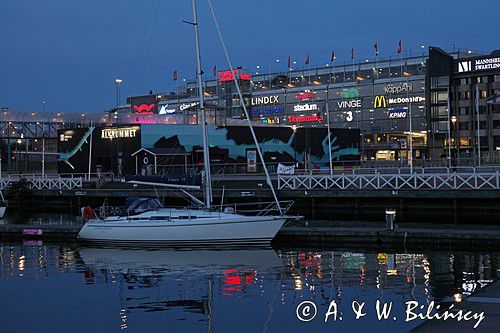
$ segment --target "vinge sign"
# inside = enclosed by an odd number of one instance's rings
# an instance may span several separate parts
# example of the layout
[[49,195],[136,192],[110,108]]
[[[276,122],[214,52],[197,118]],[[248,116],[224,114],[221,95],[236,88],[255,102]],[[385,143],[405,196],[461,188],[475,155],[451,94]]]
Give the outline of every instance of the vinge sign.
[[359,99],[355,99],[357,100],[347,100],[337,101],[337,104],[340,109],[349,108],[360,108],[361,106],[361,100]]

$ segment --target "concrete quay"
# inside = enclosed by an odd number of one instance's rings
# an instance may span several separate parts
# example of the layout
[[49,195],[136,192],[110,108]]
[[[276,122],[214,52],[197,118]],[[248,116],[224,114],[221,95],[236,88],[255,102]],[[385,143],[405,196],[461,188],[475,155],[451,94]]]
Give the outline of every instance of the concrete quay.
[[[417,224],[399,225],[395,230],[387,230],[381,222],[367,222],[345,221],[330,222],[326,221],[302,221],[283,227],[275,239],[275,245],[279,247],[353,247],[357,246],[372,247],[388,246],[407,247],[418,247],[430,245],[438,245],[449,247],[468,245],[484,248],[497,248],[500,244],[500,227],[493,226],[449,225],[440,226],[424,224]],[[13,240],[32,239],[43,240],[74,241],[81,227],[79,223],[68,225],[47,225],[41,224],[0,224],[0,239]]]

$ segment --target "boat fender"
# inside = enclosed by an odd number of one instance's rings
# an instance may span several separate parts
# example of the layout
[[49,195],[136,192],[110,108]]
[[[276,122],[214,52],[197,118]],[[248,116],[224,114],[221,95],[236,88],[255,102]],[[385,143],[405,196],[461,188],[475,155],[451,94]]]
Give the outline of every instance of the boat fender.
[[85,222],[89,220],[94,218],[95,214],[93,209],[89,206],[86,206],[83,210],[83,211],[82,215]]

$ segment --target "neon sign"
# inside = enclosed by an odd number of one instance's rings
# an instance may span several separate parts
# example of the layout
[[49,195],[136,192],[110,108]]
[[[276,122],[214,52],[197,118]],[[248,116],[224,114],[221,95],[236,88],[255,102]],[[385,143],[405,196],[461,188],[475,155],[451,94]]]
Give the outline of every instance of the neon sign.
[[280,118],[278,117],[269,117],[261,119],[262,124],[263,123],[272,124],[279,124],[280,122]]
[[239,74],[239,77],[241,80],[250,81],[250,76],[249,74],[239,73],[239,71],[240,70],[234,70],[232,74],[231,71],[229,71],[219,72],[219,82],[227,82],[234,81],[235,77],[237,77],[238,75]]
[[379,95],[375,97],[374,102],[374,108],[383,108],[387,107],[387,102],[384,95]]
[[194,106],[199,105],[199,102],[192,102],[190,103],[184,103],[179,106],[179,108],[182,112],[183,111]]
[[297,123],[312,122],[323,121],[324,119],[324,117],[322,115],[318,114],[317,115],[301,116],[289,116],[288,118],[289,122]]
[[495,58],[484,58],[465,61],[458,61],[458,72],[463,72],[476,71],[496,69],[500,68],[500,56]]
[[304,100],[313,99],[315,96],[315,94],[311,92],[309,93],[300,93],[295,95],[296,99],[299,100]]
[[388,84],[388,85],[384,87],[384,92],[387,94],[397,94],[411,91],[412,89],[413,91],[413,87],[411,83],[404,83],[400,85],[396,85]]
[[282,107],[270,107],[272,108],[267,108],[255,109],[250,112],[254,115],[269,114],[278,113],[282,113],[284,112],[284,108]]
[[148,104],[135,105],[132,107],[136,110],[136,114],[153,114],[152,110],[155,106],[155,103],[154,103],[147,105]]
[[384,95],[379,95],[375,97],[374,102],[374,108],[383,108],[387,107],[388,104],[397,104],[412,103],[416,103],[425,101],[425,97],[420,96],[404,97],[390,98],[386,99]]
[[137,133],[138,127],[128,127],[126,128],[108,128],[102,129],[101,134],[101,139],[110,139],[110,140],[118,138],[135,138]]
[[398,109],[394,110],[389,110],[389,118],[392,119],[402,119],[407,117],[407,110],[405,109]]
[[267,96],[255,97],[251,99],[251,105],[259,105],[268,104],[279,103],[279,95],[273,95],[271,96]]
[[406,97],[400,98],[402,97],[394,98],[389,98],[388,102],[389,104],[393,104],[412,103],[425,101],[425,97],[417,96],[414,96],[410,97]]
[[166,114],[170,114],[175,113],[176,110],[174,109],[167,109],[168,105],[162,105],[159,112],[160,115]]
[[354,88],[345,88],[341,90],[341,98],[347,99],[351,98],[355,98],[359,96],[359,91],[357,87],[352,87]]
[[294,106],[294,111],[298,112],[303,111],[313,111],[318,109],[318,108],[317,104],[302,104],[304,105],[299,104]]
[[357,99],[353,100],[349,100],[337,101],[337,104],[340,109],[349,108],[360,108],[361,106],[361,101],[360,99]]

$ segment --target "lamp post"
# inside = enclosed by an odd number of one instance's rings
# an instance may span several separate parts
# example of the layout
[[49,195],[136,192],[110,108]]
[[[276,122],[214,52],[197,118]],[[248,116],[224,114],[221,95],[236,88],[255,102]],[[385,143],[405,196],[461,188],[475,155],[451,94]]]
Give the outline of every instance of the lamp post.
[[120,86],[123,81],[122,79],[118,78],[115,79],[116,97],[116,104],[117,108],[119,106],[120,96]]
[[43,103],[42,128],[42,178],[46,177],[45,176],[45,127],[45,115],[46,105],[45,101],[41,102]]
[[[451,116],[452,129],[454,133],[456,133],[456,126],[457,118],[454,114],[453,116]],[[454,140],[455,156],[455,164],[459,164],[457,163],[458,151],[457,140],[455,140],[455,135],[454,136]]]

